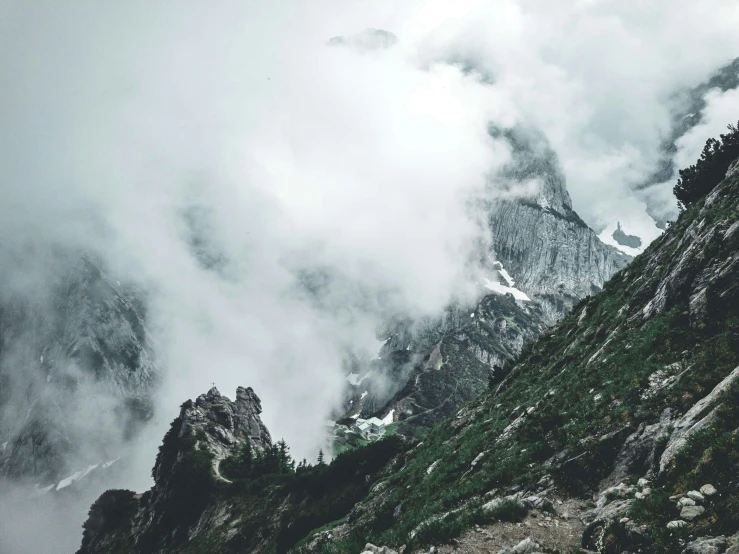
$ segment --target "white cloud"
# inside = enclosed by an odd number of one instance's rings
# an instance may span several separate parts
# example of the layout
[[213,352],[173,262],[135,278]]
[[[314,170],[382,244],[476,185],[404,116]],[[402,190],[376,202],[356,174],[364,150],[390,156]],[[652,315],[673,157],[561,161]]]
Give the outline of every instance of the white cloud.
[[[249,1],[63,3],[6,1],[0,24],[0,161],[3,195],[0,229],[4,238],[53,242],[100,252],[117,278],[139,282],[149,294],[151,322],[166,371],[159,416],[141,475],[148,473],[155,446],[182,400],[202,393],[214,380],[224,394],[233,395],[237,385],[252,385],[262,399],[267,423],[276,437],[284,436],[300,457],[316,451],[326,416],[345,383],[340,364],[346,347],[374,349],[377,316],[390,308],[429,315],[456,296],[469,295],[469,260],[484,234],[467,201],[481,193],[489,175],[507,159],[506,149],[489,140],[486,123],[534,125],[542,130],[560,156],[576,211],[599,230],[619,218],[627,231],[651,240],[657,234],[630,188],[652,170],[670,115],[666,99],[676,88],[695,84],[738,51],[737,11],[723,1],[579,2],[567,6],[542,0],[369,2],[329,0],[272,4]],[[703,134],[736,120],[729,93],[709,99],[708,121],[680,146],[688,159]],[[382,50],[327,47],[330,37],[360,35],[365,28],[385,29],[398,35],[398,43]],[[319,268],[331,279],[320,308],[295,287],[297,271],[305,268]],[[188,245],[194,231],[211,249],[217,268],[204,268]],[[192,231],[182,214],[195,205],[203,218]]]

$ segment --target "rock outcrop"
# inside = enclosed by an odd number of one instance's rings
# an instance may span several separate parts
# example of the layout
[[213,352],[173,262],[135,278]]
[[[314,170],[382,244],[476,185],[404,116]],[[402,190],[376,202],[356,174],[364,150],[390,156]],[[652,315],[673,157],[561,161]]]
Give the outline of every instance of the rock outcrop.
[[[511,146],[512,158],[495,184],[504,187],[487,206],[494,262],[490,263],[490,278],[505,285],[492,294],[481,285],[481,299],[476,306],[451,306],[440,317],[421,320],[402,319],[388,324],[384,332],[387,339],[380,353],[380,360],[361,370],[368,378],[354,389],[348,411],[354,411],[361,403],[361,418],[383,417],[393,410],[402,432],[410,436],[418,435],[451,414],[457,406],[474,398],[486,388],[490,379],[501,380],[508,364],[518,356],[523,348],[560,319],[581,299],[597,292],[610,277],[632,259],[611,246],[605,245],[573,210],[563,173],[556,155],[542,135],[534,130],[490,128],[491,136],[505,139]],[[506,289],[518,294],[506,294]]]
[[125,517],[132,528],[126,536],[128,552],[154,552],[180,542],[192,539],[223,516],[223,506],[210,507],[212,491],[218,481],[230,483],[219,471],[221,461],[236,454],[240,445],[248,442],[253,453],[261,453],[272,447],[272,440],[260,417],[261,409],[260,400],[251,388],[238,387],[235,402],[224,396],[214,387],[206,394],[201,395],[194,401],[185,402],[165,437],[152,472],[154,486],[143,495],[135,495],[129,491],[110,491],[102,496],[92,508],[87,522],[80,554],[112,551],[121,539],[109,532]]

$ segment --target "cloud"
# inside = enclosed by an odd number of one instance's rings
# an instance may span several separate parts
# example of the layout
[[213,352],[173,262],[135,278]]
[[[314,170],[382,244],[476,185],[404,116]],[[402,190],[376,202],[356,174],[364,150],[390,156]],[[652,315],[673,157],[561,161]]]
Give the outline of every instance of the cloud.
[[[285,437],[298,455],[312,455],[319,445],[322,422],[340,396],[343,382],[341,362],[347,347],[376,349],[375,329],[388,309],[419,315],[436,313],[453,298],[472,295],[467,263],[484,233],[469,201],[484,190],[487,177],[508,155],[486,133],[488,119],[500,117],[484,82],[449,65],[416,68],[402,48],[356,54],[353,50],[327,47],[327,38],[356,28],[357,15],[340,8],[330,22],[323,17],[336,3],[324,2],[307,9],[295,3],[293,14],[243,2],[179,6],[132,2],[100,6],[90,3],[73,11],[50,2],[12,9],[18,30],[5,36],[3,105],[14,106],[1,140],[9,149],[9,170],[3,178],[18,221],[4,222],[11,241],[27,228],[34,238],[101,255],[114,278],[136,283],[148,293],[150,320],[165,373],[159,429],[166,425],[182,400],[200,393],[213,381],[228,395],[240,384],[253,386],[262,397],[266,420],[275,435]],[[305,300],[298,276],[317,268],[329,275],[330,286],[322,309]]]
[[[737,52],[737,11],[719,0],[655,2],[578,1],[565,7],[541,0],[402,1],[395,4],[329,0],[272,5],[250,1],[156,3],[138,0],[68,4],[41,0],[3,3],[0,37],[0,161],[3,195],[0,230],[6,242],[52,244],[100,255],[113,278],[135,283],[146,292],[150,324],[165,373],[157,420],[150,430],[136,486],[144,486],[155,449],[179,403],[204,391],[213,380],[224,394],[233,395],[237,385],[253,386],[261,398],[272,436],[285,438],[298,456],[313,456],[321,441],[323,420],[341,397],[345,351],[377,349],[375,330],[389,312],[431,317],[454,298],[470,298],[476,248],[490,244],[474,201],[496,188],[495,173],[510,158],[507,146],[489,137],[487,125],[535,127],[545,135],[565,171],[575,210],[597,230],[621,220],[625,231],[649,241],[658,234],[633,186],[653,171],[671,118],[667,99],[675,90],[695,84]],[[709,102],[709,113],[733,121],[728,93]],[[33,295],[34,288],[21,264],[13,294]],[[387,30],[379,49],[364,29]],[[664,194],[655,199],[669,214],[675,202]],[[346,37],[349,49],[326,44],[336,36]],[[534,193],[532,182],[517,192]]]
[[[585,1],[570,3],[568,7],[539,0],[511,0],[499,2],[477,2],[462,14],[450,3],[434,2],[436,12],[456,17],[438,17],[431,26],[420,26],[417,38],[419,59],[426,63],[441,59],[474,69],[487,77],[508,103],[510,112],[542,129],[562,160],[575,210],[598,231],[620,219],[626,228],[651,241],[659,232],[644,214],[645,198],[633,193],[633,188],[656,168],[662,141],[671,132],[671,97],[678,91],[700,84],[712,71],[730,61],[739,51],[739,41],[732,29],[739,18],[734,7],[716,0],[699,6],[686,1],[641,3],[637,2]],[[656,210],[660,207],[674,217],[676,213],[674,198],[651,190]]]

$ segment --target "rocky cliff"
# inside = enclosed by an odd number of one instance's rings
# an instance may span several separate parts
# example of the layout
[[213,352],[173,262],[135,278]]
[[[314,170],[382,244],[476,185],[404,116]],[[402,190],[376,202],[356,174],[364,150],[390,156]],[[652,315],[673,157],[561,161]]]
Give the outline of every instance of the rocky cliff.
[[[726,179],[701,201],[687,209],[673,225],[627,268],[616,274],[599,293],[581,301],[559,325],[533,343],[499,383],[434,428],[419,442],[390,437],[339,456],[332,463],[281,470],[279,463],[266,472],[236,471],[239,467],[253,467],[255,457],[228,465],[244,479],[230,483],[217,479],[210,441],[193,438],[190,444],[206,444],[207,495],[182,532],[175,536],[169,528],[160,529],[145,546],[136,531],[157,512],[147,508],[155,493],[110,492],[93,506],[81,552],[303,552],[427,552],[431,545],[436,552],[574,552],[582,548],[608,554],[628,552],[735,554],[739,548],[739,446],[739,284],[739,160],[730,169]],[[165,437],[163,452],[183,452],[170,446],[179,429]],[[182,487],[194,499],[201,493]]]
[[[369,366],[356,370],[362,382],[353,386],[346,405],[347,415],[384,418],[392,411],[400,432],[409,436],[418,436],[449,415],[460,405],[478,396],[492,379],[500,379],[508,364],[545,329],[559,321],[579,300],[597,292],[610,277],[632,259],[611,246],[605,245],[574,211],[557,155],[537,130],[490,128],[490,135],[510,144],[511,160],[496,179],[494,198],[486,203],[493,248],[485,264],[490,275],[480,285],[480,302],[472,306],[453,305],[441,317],[422,320],[401,319],[390,323],[384,333],[387,339],[378,359]],[[352,436],[340,425],[335,432],[337,448],[352,443]]]
[[[4,295],[0,302],[0,476],[45,487],[58,484],[74,472],[96,464],[100,465],[119,456],[121,442],[134,435],[136,428],[151,415],[150,398],[159,377],[140,299],[135,291],[110,279],[94,261],[83,256],[58,251],[51,254],[43,285],[31,291],[24,287],[17,292]],[[108,432],[112,428],[121,431],[114,436]],[[102,425],[101,421],[115,424],[111,426]]]
[[[256,455],[272,449],[271,437],[260,418],[261,402],[251,388],[237,388],[235,402],[222,396],[214,386],[209,392],[183,404],[179,415],[173,422],[160,449],[152,473],[154,487],[141,496],[123,491],[108,491],[95,504],[85,525],[84,544],[80,552],[156,552],[190,540],[198,534],[200,528],[213,528],[224,515],[222,507],[212,508],[210,503],[213,490],[221,483],[228,484],[232,482],[221,475],[220,466],[222,461],[236,455],[241,445],[248,444]],[[125,536],[117,536],[109,531],[119,529],[117,520],[125,517],[133,518],[133,525],[125,528]]]
[[[490,132],[492,136],[505,138],[511,147],[512,159],[500,175],[505,187],[504,196],[491,202],[489,221],[495,256],[515,279],[517,287],[530,296],[549,295],[579,299],[599,291],[610,277],[632,259],[613,247],[604,244],[573,210],[564,175],[556,154],[539,132],[519,128],[502,130],[492,128]],[[565,315],[561,309],[556,315]]]

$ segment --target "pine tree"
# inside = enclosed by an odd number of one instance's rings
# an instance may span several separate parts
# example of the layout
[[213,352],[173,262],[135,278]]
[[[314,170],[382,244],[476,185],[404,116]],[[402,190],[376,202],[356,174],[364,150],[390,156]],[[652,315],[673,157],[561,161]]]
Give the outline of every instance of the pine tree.
[[679,171],[680,177],[673,190],[682,210],[703,198],[723,180],[731,163],[739,157],[739,126],[728,125],[729,133],[720,135],[719,139],[711,138],[707,140],[699,160],[693,165]]
[[319,466],[324,466],[325,464],[324,459],[324,455],[322,449],[320,451],[319,449],[318,460],[317,462]]

